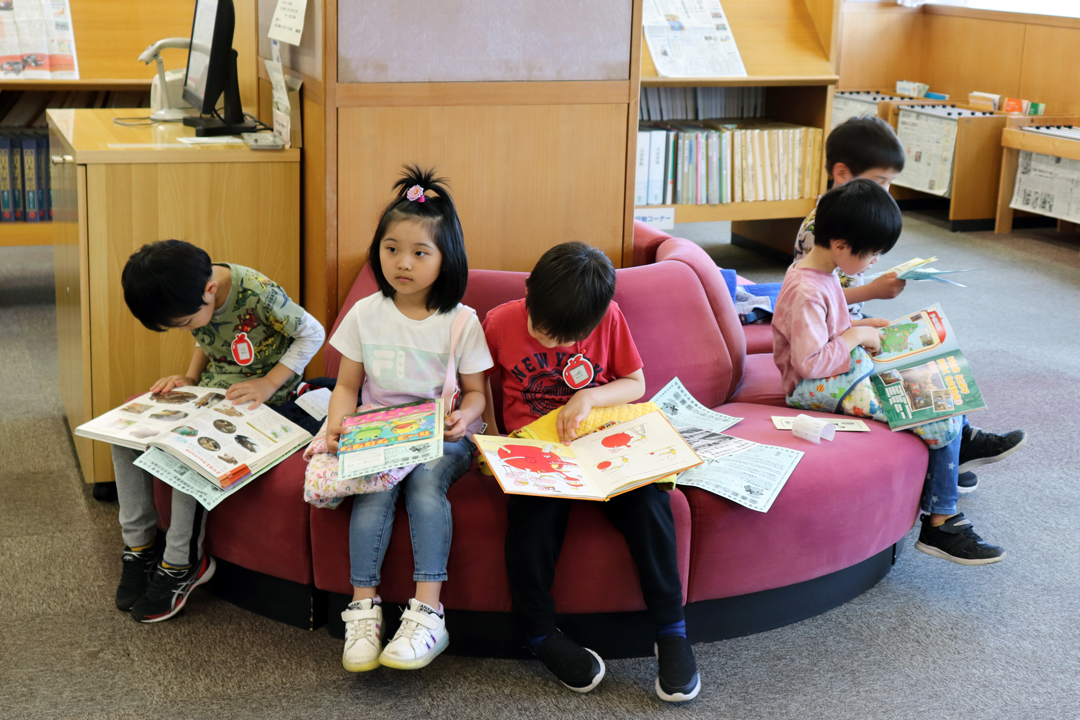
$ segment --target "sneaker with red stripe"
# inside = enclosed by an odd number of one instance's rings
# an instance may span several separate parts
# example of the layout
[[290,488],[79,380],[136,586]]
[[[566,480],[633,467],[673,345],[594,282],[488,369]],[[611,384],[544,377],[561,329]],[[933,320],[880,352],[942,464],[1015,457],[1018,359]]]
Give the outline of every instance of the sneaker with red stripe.
[[212,577],[216,568],[216,562],[210,555],[204,555],[199,562],[185,568],[170,568],[159,562],[152,575],[146,593],[131,609],[131,616],[139,622],[152,623],[167,620],[180,612],[194,588],[209,581]]

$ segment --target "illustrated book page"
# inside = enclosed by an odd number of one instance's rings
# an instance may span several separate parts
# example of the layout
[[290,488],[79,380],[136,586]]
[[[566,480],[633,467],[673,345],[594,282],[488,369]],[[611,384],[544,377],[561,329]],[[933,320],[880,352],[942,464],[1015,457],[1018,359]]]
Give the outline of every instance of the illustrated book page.
[[367,411],[348,416],[343,421],[344,430],[339,441],[339,479],[350,479],[438,459],[443,453],[443,399],[434,399]]
[[478,446],[504,491],[509,494],[545,495],[575,499],[604,500],[698,465],[703,462],[660,412],[654,411],[632,420],[616,424],[573,441],[569,446],[554,442],[479,435],[475,437]]

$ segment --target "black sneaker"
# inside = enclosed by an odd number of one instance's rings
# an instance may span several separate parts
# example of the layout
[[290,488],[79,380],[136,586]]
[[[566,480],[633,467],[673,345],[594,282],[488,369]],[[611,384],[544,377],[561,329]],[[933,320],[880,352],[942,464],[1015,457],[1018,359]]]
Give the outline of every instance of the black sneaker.
[[575,692],[586,693],[595,688],[605,675],[605,665],[599,655],[590,649],[582,647],[556,629],[547,635],[534,653],[552,673],[567,687]]
[[930,524],[930,515],[922,515],[922,528],[915,548],[927,554],[965,565],[981,565],[995,563],[1004,559],[1006,553],[1002,548],[988,544],[975,533],[970,520],[961,513],[946,520],[942,525],[935,527]]
[[983,465],[993,463],[1003,459],[1023,445],[1026,439],[1025,431],[1018,430],[1002,435],[987,432],[975,427],[968,426],[963,429],[959,458],[959,472],[964,473]]
[[702,688],[693,652],[690,643],[686,637],[675,635],[658,638],[653,650],[657,656],[659,668],[654,690],[661,699],[668,702],[684,702],[694,699]]
[[171,618],[183,608],[191,591],[196,587],[210,580],[216,568],[216,564],[213,558],[205,554],[199,562],[186,568],[171,569],[158,562],[145,594],[135,604],[131,610],[132,617],[139,622],[148,623],[159,622]]
[[160,557],[164,546],[164,536],[159,530],[155,540],[146,550],[134,551],[129,547],[125,546],[122,556],[123,565],[121,579],[116,591],[115,602],[117,608],[122,611],[129,612],[134,605],[144,594],[148,586],[150,576]]
[[978,486],[978,476],[973,472],[962,472],[958,476],[958,490],[961,494],[973,492]]

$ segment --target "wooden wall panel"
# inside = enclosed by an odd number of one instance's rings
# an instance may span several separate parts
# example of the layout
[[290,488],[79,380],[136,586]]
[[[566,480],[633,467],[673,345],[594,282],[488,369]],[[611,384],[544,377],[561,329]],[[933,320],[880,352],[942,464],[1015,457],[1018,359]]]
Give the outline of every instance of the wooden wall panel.
[[918,79],[921,72],[920,49],[922,42],[922,14],[894,6],[887,10],[872,12],[845,12],[842,18],[839,54],[839,80],[836,90],[893,89],[897,79]]
[[[71,0],[70,4],[81,79],[151,79],[156,72],[156,64],[146,65],[136,60],[139,54],[154,42],[167,37],[190,37],[196,0],[112,0],[106,3],[99,0]],[[181,50],[165,50],[163,56],[167,70],[185,66],[188,52]]]
[[1021,63],[1024,51],[1025,25],[963,17],[925,14],[923,34],[921,44],[922,68],[918,78],[912,78],[928,84],[932,90],[948,94],[957,101],[965,101],[969,92],[977,90],[1015,96],[1020,92]]
[[621,263],[628,117],[626,105],[606,105],[344,108],[338,111],[338,283],[343,297],[363,265],[380,212],[391,198],[391,188],[405,162],[433,166],[449,181],[459,212],[472,268],[529,271],[544,250],[567,240],[581,240],[601,248],[617,265]]
[[1054,115],[1071,115],[1080,114],[1080,82],[1076,71],[1080,66],[1080,27],[1053,27],[1033,24],[1027,26],[1027,31],[1019,93],[1021,98],[1047,103],[1047,113]]

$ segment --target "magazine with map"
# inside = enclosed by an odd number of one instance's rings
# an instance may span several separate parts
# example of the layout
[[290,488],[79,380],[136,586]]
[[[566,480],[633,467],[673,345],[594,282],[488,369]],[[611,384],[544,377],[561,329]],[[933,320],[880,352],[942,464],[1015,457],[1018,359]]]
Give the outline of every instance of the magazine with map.
[[557,442],[482,435],[476,435],[474,439],[505,493],[603,501],[676,473],[698,466],[703,462],[660,411],[653,411],[634,419],[619,423],[577,439],[567,446]]
[[226,399],[224,390],[193,386],[187,386],[160,393],[146,393],[76,428],[75,435],[142,451],[157,447],[220,488],[227,488],[280,462],[312,439],[310,434],[266,405],[250,410],[247,404],[235,405]]
[[960,349],[950,324],[939,306],[935,305],[894,321],[882,329],[881,353],[873,357],[875,368],[871,380],[883,406],[884,413],[891,429],[898,431],[933,421],[982,409],[986,407],[967,361]]

